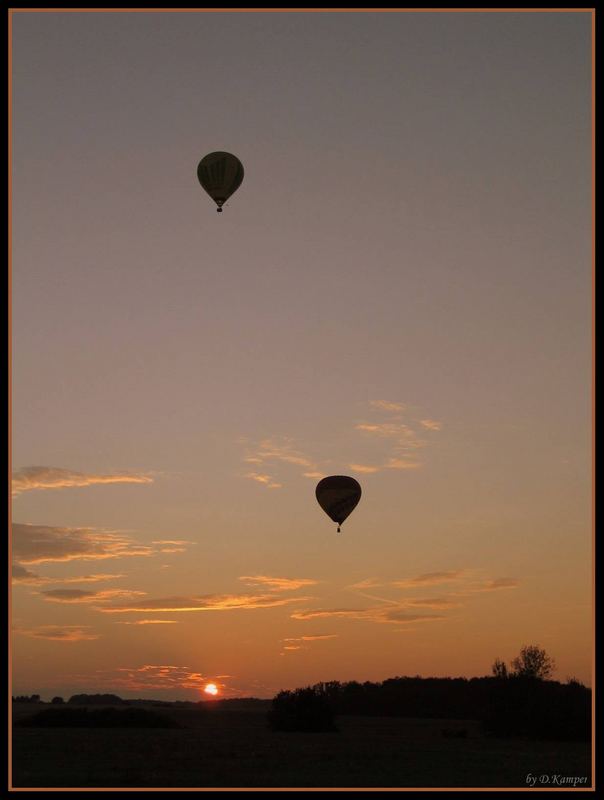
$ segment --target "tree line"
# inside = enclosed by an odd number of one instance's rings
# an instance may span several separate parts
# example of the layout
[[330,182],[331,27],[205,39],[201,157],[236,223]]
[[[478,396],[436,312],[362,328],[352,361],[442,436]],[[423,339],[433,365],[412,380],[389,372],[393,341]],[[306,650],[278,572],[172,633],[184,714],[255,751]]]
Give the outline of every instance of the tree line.
[[591,690],[572,677],[564,684],[549,679],[554,668],[554,661],[537,646],[523,647],[509,669],[498,658],[493,665],[492,676],[476,678],[446,678],[394,677],[380,683],[351,681],[347,682],[331,681],[280,693],[274,697],[268,716],[269,726],[275,730],[335,730],[335,717],[342,715],[394,716],[414,718],[480,720],[486,733],[495,736],[523,736],[544,739],[589,741],[591,734]]

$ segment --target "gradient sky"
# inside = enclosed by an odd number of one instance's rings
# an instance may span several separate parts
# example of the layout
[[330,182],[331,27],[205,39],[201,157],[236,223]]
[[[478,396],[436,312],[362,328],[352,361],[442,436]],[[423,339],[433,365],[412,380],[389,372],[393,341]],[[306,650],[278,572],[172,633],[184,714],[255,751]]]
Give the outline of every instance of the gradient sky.
[[[123,696],[198,699],[206,681],[216,682],[224,696],[271,696],[278,690],[326,680],[382,680],[396,675],[469,676],[489,674],[495,657],[510,661],[524,644],[538,644],[557,660],[556,678],[591,681],[591,15],[587,13],[32,13],[12,14],[13,80],[12,263],[13,693],[62,694],[115,690]],[[245,165],[245,179],[220,216],[197,182],[196,164],[213,149],[234,152]],[[362,501],[338,534],[313,497],[317,480],[328,474],[352,474],[363,486]]]

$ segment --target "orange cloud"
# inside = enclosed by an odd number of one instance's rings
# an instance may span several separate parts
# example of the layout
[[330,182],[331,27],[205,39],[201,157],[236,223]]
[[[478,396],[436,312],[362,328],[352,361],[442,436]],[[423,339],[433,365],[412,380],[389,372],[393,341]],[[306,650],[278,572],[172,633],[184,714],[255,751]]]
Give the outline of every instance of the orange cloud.
[[513,589],[517,588],[519,584],[518,580],[511,578],[499,578],[471,584],[468,587],[461,591],[455,592],[455,596],[467,596],[472,594],[490,592],[505,589]]
[[445,571],[422,574],[418,576],[404,580],[392,582],[392,585],[401,588],[407,588],[432,585],[437,585],[460,581],[465,579],[467,574],[467,570],[453,570],[451,571]]
[[106,581],[125,577],[125,574],[95,574],[71,577],[67,577],[59,578],[47,576],[41,576],[26,569],[20,564],[13,564],[12,569],[12,582],[16,584],[36,585],[57,584],[84,583],[92,583]]
[[405,606],[401,606],[397,604],[361,609],[323,609],[295,612],[290,617],[294,619],[303,620],[332,617],[345,618],[376,623],[401,623],[429,621],[443,619],[444,617],[440,615],[409,614],[404,610]]
[[92,528],[70,528],[14,523],[12,527],[12,548],[15,559],[22,564],[36,564],[46,562],[62,562],[76,560],[95,560],[139,556],[151,556],[161,552],[156,547],[140,544],[122,533],[111,531],[104,531]]
[[120,597],[129,597],[146,595],[146,593],[142,591],[123,590],[117,589],[94,592],[76,589],[55,589],[41,592],[47,602],[68,603],[81,603],[102,602]]
[[257,575],[255,576],[243,576],[238,579],[249,585],[257,585],[266,586],[277,591],[283,591],[296,590],[304,586],[315,585],[319,581],[312,579],[296,579],[273,577]]
[[56,467],[36,466],[23,468],[13,473],[12,486],[13,497],[23,492],[38,489],[57,489],[88,486],[98,484],[127,483],[148,484],[153,482],[153,478],[144,474],[135,474],[119,472],[110,474],[87,474]]
[[162,620],[146,619],[141,620],[129,621],[117,621],[116,624],[127,625],[134,625],[167,624],[180,624],[180,622],[176,620]]
[[442,423],[438,421],[427,419],[423,420],[420,420],[420,424],[425,428],[429,430],[438,431],[442,429]]
[[147,612],[170,612],[224,611],[231,610],[265,608],[281,606],[294,602],[312,599],[307,597],[297,597],[281,598],[273,595],[207,595],[188,597],[171,597],[147,600],[115,606],[103,606],[96,609],[105,613]]
[[91,633],[87,630],[89,626],[66,625],[62,626],[56,625],[46,625],[31,629],[26,629],[16,628],[15,632],[29,637],[64,642],[73,642],[89,640],[94,640],[100,638],[100,634],[95,634]]
[[359,464],[349,464],[350,469],[356,472],[366,474],[371,474],[379,471],[383,468],[380,466],[367,465]]
[[373,400],[375,401],[370,401],[370,405],[381,410],[389,412],[402,412],[405,410],[405,406],[401,403],[397,402],[392,402],[381,400]]
[[[299,643],[312,642],[332,639],[334,638],[338,638],[338,634],[331,634],[329,635],[306,635],[299,637],[289,637],[282,640],[284,642],[289,643],[283,645],[283,651],[288,651],[306,650],[310,649],[302,644],[292,644],[295,643]],[[281,655],[285,654],[283,652],[279,654]]]
[[271,476],[266,474],[251,472],[253,473],[247,473],[245,477],[265,485],[268,488],[281,488],[282,484],[275,482]]

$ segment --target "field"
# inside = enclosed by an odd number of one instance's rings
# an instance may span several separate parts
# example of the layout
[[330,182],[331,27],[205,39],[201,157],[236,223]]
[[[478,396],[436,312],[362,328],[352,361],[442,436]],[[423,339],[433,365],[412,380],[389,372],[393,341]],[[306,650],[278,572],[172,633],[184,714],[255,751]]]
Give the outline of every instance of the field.
[[[591,784],[591,744],[578,742],[538,742],[516,739],[495,739],[482,736],[479,722],[463,721],[341,716],[336,719],[339,733],[301,733],[271,732],[266,725],[266,709],[227,709],[207,704],[202,708],[171,708],[153,709],[177,719],[182,729],[141,729],[13,728],[13,787],[187,787],[191,788],[326,787],[527,787],[527,775],[542,776],[589,777],[583,787]],[[13,704],[15,720],[50,707]],[[443,731],[467,730],[467,738],[444,736]]]

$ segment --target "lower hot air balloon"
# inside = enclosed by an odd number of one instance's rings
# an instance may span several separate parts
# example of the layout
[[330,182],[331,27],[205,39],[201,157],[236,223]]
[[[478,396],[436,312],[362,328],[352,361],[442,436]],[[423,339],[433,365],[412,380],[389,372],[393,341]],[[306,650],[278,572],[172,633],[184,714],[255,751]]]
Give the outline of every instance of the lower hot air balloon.
[[337,533],[341,530],[341,525],[358,504],[362,492],[360,484],[353,477],[343,476],[330,476],[322,479],[317,486],[315,492],[318,503],[329,517],[338,524]]
[[243,166],[237,157],[227,152],[217,151],[208,154],[200,161],[197,170],[198,179],[202,187],[218,206],[217,211],[222,213],[222,206],[231,195],[238,189],[242,182],[244,174]]

